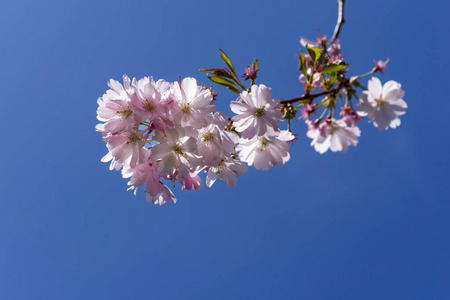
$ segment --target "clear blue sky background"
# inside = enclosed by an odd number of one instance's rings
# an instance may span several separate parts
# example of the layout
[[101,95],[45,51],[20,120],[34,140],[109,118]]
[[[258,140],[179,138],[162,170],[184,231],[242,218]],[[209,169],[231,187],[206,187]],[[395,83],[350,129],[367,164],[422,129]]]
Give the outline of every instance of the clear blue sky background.
[[[314,38],[318,30],[330,36],[335,26],[338,6],[334,0],[298,1],[49,1],[3,1],[0,13],[0,120],[3,130],[0,154],[3,160],[0,178],[0,299],[450,299],[449,136],[448,56],[449,42],[448,1],[433,2],[401,0],[365,1],[348,0],[345,24],[341,35],[342,49],[354,75],[371,70],[373,59],[391,58],[387,73],[379,77],[384,82],[391,79],[402,83],[409,108],[398,129],[381,132],[364,121],[359,145],[345,153],[318,154],[309,145],[304,124],[299,121],[293,128],[301,137],[292,148],[290,163],[262,172],[251,169],[232,190],[218,182],[210,189],[205,187],[196,192],[175,192],[180,202],[161,207],[146,203],[142,191],[136,197],[126,190],[126,180],[99,160],[107,152],[99,133],[95,132],[97,100],[106,90],[109,78],[153,76],[171,81],[190,75],[208,83],[198,68],[222,66],[217,49],[220,45],[241,68],[258,58],[261,68],[259,82],[272,87],[274,97],[289,98],[301,95],[296,56],[299,52],[299,35]],[[228,102],[235,96],[221,88],[217,107],[229,114]]]

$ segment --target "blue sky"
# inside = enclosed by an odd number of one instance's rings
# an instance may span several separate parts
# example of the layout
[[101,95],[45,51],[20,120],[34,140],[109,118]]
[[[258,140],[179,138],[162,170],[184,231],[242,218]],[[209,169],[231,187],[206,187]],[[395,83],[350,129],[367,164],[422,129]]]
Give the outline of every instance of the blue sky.
[[[0,180],[0,299],[450,299],[450,280],[449,127],[446,119],[450,112],[446,80],[448,69],[447,59],[450,5],[445,1],[411,3],[407,0],[347,1],[346,21],[341,34],[342,50],[354,76],[372,69],[372,59],[392,58],[386,74],[379,76],[382,81],[395,80],[402,83],[409,108],[399,128],[382,132],[363,121],[359,145],[344,153],[317,154],[309,144],[304,124],[298,121],[293,128],[301,137],[291,148],[291,162],[262,173],[251,168],[232,190],[220,183],[194,192],[175,190],[179,203],[160,207],[147,203],[142,192],[135,196],[126,190],[126,180],[99,160],[107,152],[99,133],[95,132],[97,100],[106,90],[109,78],[152,76],[172,81],[189,75],[209,84],[200,68],[222,66],[217,47],[224,49],[237,66],[245,66],[258,57],[260,64],[258,82],[273,87],[273,97],[290,98],[301,95],[296,57],[299,52],[299,35],[314,38],[318,30],[330,37],[336,21],[337,7],[335,0],[301,1],[141,1],[126,3],[122,1],[22,1],[3,2],[0,14],[0,51],[1,81],[0,121],[4,130],[0,156],[4,158]],[[217,107],[230,115],[228,103],[236,97],[221,88]]]

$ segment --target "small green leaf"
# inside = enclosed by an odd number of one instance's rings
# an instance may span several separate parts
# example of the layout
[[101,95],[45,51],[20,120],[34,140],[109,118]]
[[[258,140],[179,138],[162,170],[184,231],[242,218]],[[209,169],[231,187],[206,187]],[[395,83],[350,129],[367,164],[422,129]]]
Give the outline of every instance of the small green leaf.
[[227,79],[217,76],[213,75],[215,76],[208,76],[208,78],[212,81],[216,83],[224,86],[228,88],[229,90],[238,94],[240,94],[240,92],[236,87],[235,83]]
[[232,65],[231,61],[225,53],[219,48],[219,49],[221,53],[221,57],[233,73],[236,77],[237,77],[233,64]]
[[258,69],[258,59],[255,59],[254,64],[253,62],[253,66],[255,70]]
[[228,78],[232,79],[234,78],[232,74],[228,70],[224,69],[213,68],[209,69],[200,69],[200,71],[204,72],[208,72],[212,75]]
[[310,56],[312,60],[313,61],[317,61],[318,57],[319,58],[321,51],[319,48],[313,47],[308,47],[308,45],[306,45],[306,47]]
[[301,50],[301,55],[299,57],[299,71],[300,71],[305,75],[307,74],[306,67],[305,56],[303,50]]
[[322,69],[321,72],[323,74],[333,73],[338,71],[344,69],[350,65],[340,60],[339,60],[332,63],[325,64]]

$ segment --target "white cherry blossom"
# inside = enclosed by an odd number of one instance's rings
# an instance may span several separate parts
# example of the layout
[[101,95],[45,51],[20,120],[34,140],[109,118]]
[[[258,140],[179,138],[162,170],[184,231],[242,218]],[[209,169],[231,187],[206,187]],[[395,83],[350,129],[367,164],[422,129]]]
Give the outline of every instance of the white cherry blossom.
[[290,158],[288,142],[293,141],[295,137],[288,131],[280,131],[270,135],[257,136],[252,139],[246,141],[238,147],[240,159],[250,165],[254,165],[255,168],[259,170],[267,170],[271,167],[277,165],[281,165],[287,162]]
[[346,122],[342,119],[337,120],[333,118],[325,120],[318,126],[310,123],[307,136],[312,139],[311,146],[313,146],[316,151],[322,154],[330,149],[333,152],[342,151],[346,152],[349,145],[356,146],[358,142],[358,138],[360,135],[360,129],[356,126],[349,127]]
[[402,99],[404,96],[404,92],[401,88],[400,84],[394,81],[389,81],[383,85],[378,78],[372,77],[368,83],[368,90],[363,92],[359,97],[359,101],[357,105],[358,114],[362,116],[368,116],[369,119],[379,130],[398,127],[401,122],[398,117],[406,113],[407,106],[406,102]]

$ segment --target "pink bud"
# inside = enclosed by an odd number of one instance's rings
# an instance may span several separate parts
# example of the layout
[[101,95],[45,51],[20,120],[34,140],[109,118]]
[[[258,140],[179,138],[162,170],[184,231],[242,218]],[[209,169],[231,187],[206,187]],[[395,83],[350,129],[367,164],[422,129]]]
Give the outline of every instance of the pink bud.
[[313,105],[307,104],[301,111],[301,115],[303,119],[308,120],[306,119],[310,119],[311,114],[314,112],[315,106]]
[[374,60],[375,67],[375,71],[380,71],[378,72],[384,73],[386,69],[386,66],[389,60],[384,61],[380,60],[379,59],[376,63]]
[[245,77],[244,80],[252,79],[252,80],[256,79],[257,73],[259,70],[260,69],[255,69],[254,66],[248,66],[244,68],[245,70],[245,72],[242,77]]

